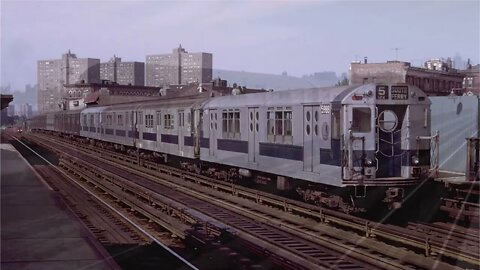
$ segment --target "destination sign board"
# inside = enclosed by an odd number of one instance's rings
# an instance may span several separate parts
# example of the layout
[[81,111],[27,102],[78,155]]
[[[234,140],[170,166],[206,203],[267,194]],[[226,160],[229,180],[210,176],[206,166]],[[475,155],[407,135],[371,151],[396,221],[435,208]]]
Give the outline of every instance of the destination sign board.
[[391,89],[391,99],[394,100],[407,100],[408,98],[408,86],[392,86]]

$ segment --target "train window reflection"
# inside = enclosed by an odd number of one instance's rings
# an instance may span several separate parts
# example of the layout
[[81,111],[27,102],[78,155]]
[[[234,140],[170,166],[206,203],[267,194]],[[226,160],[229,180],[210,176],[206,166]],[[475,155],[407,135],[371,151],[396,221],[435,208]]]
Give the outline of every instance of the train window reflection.
[[371,128],[371,109],[369,108],[353,108],[352,113],[352,123],[351,128],[353,132],[370,132]]

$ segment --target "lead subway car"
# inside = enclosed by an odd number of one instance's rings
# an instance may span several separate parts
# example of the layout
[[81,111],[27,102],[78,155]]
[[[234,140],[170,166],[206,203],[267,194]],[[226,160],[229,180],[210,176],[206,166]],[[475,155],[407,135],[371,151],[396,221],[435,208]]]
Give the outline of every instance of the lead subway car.
[[210,149],[201,152],[201,160],[216,164],[223,164],[241,168],[238,173],[243,178],[256,178],[257,182],[275,175],[278,189],[295,188],[307,199],[349,211],[363,211],[370,202],[376,202],[380,199],[394,207],[399,207],[407,190],[415,187],[431,173],[430,101],[422,91],[416,87],[404,84],[369,84],[367,85],[284,91],[214,98],[204,103],[202,110],[204,116],[201,124],[202,136],[210,140]]

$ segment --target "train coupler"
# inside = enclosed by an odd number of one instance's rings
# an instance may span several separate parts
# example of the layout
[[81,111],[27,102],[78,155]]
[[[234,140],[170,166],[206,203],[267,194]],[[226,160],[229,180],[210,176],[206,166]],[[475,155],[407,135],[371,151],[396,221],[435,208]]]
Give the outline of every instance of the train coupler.
[[385,193],[385,197],[384,202],[388,204],[390,209],[397,209],[401,208],[403,199],[404,199],[404,189],[402,188],[388,188]]

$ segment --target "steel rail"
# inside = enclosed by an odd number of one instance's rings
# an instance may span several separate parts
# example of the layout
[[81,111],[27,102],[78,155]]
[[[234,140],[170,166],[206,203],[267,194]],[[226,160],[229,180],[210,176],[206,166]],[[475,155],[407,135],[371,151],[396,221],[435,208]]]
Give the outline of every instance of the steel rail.
[[[179,259],[181,261],[187,266],[191,269],[199,270],[198,268],[185,259],[177,253],[164,244],[154,236],[144,229],[134,221],[116,209],[97,195],[92,192],[86,188],[82,185],[76,180],[67,174],[66,174],[61,170],[57,170],[61,173],[67,178],[77,185],[86,192],[88,193],[102,203],[111,210],[120,216],[125,220],[135,227],[172,255]],[[27,145],[18,139],[14,137],[14,139],[32,152],[43,160],[48,164],[56,168],[56,166],[49,161]]]
[[[366,237],[375,237],[397,242],[418,249],[425,251],[425,255],[440,254],[447,257],[460,260],[475,265],[479,263],[477,254],[473,254],[451,247],[446,247],[439,241],[427,237],[412,236],[404,230],[387,225],[372,222],[359,218],[352,217],[341,213],[296,201],[257,191],[251,191],[246,188],[210,179],[207,177],[190,174],[182,171],[177,173],[184,179],[204,185],[212,187],[217,190],[221,190],[225,192],[249,199],[258,203],[271,205],[277,208],[282,209],[286,212],[290,212],[309,217],[324,223],[334,223],[339,225],[348,227],[356,231],[364,232]],[[144,162],[144,167],[153,170],[172,174],[176,169],[164,168],[164,165],[152,164],[148,162]],[[93,149],[83,146],[82,149],[100,154],[104,157],[108,157],[112,160],[118,160],[122,158],[121,154],[115,152],[115,157],[104,153],[99,149]],[[124,155],[123,160],[129,160],[129,156]],[[134,161],[126,162],[127,164],[134,165]]]
[[[374,262],[378,265],[382,265],[382,267],[395,267],[399,269],[405,268],[405,262],[400,263],[395,262],[395,257],[385,258],[380,258],[380,260],[378,256],[373,256],[363,248],[359,247],[357,248],[353,248],[344,244],[340,243],[339,239],[332,238],[328,240],[328,237],[320,237],[314,233],[305,232],[305,228],[301,231],[297,228],[299,227],[286,225],[285,223],[273,222],[275,226],[281,226],[285,229],[287,229],[292,233],[296,233],[305,237],[311,237],[309,238],[314,239],[319,243],[325,245],[331,245],[331,249],[342,249],[343,253],[346,249],[350,256],[352,252],[353,253],[359,253],[362,259],[370,262]],[[272,223],[272,220],[265,220],[265,217],[260,215],[256,215],[256,219],[264,219],[263,223],[264,222]],[[375,252],[379,255],[383,250],[384,255],[389,252],[384,249],[379,251],[378,248]],[[393,256],[399,256],[398,252],[393,251],[389,254]],[[429,268],[433,264],[423,264],[425,268]],[[245,209],[237,209],[238,212],[245,212]],[[143,172],[143,176],[152,178],[152,177],[144,173]],[[184,192],[191,192],[188,188]],[[225,204],[222,200],[218,204]],[[402,256],[404,260],[407,256]],[[414,265],[419,265],[418,261]],[[211,197],[203,199],[211,199]],[[124,168],[127,169],[132,169],[130,168]],[[139,174],[138,170],[136,173]],[[115,163],[118,165],[118,162]],[[421,261],[420,265],[422,265]]]

